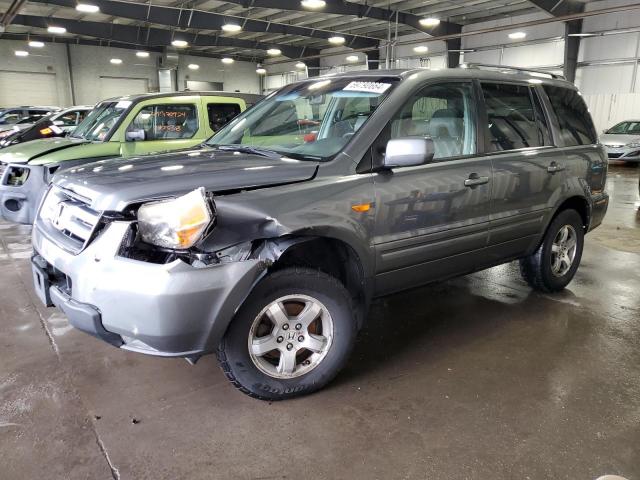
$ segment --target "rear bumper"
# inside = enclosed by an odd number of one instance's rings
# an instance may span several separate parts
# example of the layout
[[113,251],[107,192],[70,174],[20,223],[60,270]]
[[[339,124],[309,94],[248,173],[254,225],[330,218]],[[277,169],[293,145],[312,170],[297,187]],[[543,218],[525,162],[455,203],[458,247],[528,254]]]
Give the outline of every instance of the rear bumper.
[[591,210],[589,226],[589,232],[595,228],[601,224],[607,211],[609,203],[609,196],[606,192],[602,192],[598,194],[592,195],[591,200]]
[[[166,264],[155,264],[119,257],[118,251],[131,222],[113,222],[78,256],[65,251],[45,236],[37,227],[33,229],[34,262],[51,282],[40,296],[43,300],[60,308],[68,317],[74,327],[121,348],[158,356],[187,357],[208,353],[214,350],[240,305],[265,271],[263,262],[256,260],[219,264],[204,268],[195,268],[179,260]],[[37,270],[34,266],[35,288],[39,290]]]
[[[47,188],[47,184],[44,167],[19,164],[8,164],[0,179],[0,216],[9,221],[14,223],[27,224],[32,224],[37,210],[44,194]],[[10,185],[9,180],[14,168],[20,168],[29,171],[25,181],[20,185]]]

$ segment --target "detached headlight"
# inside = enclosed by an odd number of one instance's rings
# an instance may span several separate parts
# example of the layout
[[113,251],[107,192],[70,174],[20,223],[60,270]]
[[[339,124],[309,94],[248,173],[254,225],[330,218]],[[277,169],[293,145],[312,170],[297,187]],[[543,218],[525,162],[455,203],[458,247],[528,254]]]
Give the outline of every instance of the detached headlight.
[[145,242],[161,247],[173,249],[185,249],[194,245],[202,236],[214,218],[210,205],[206,198],[204,188],[200,188],[182,196],[171,200],[148,203],[141,206],[138,211],[138,217],[139,233]]
[[640,147],[640,141],[635,141],[625,145],[625,147],[630,148],[636,148]]

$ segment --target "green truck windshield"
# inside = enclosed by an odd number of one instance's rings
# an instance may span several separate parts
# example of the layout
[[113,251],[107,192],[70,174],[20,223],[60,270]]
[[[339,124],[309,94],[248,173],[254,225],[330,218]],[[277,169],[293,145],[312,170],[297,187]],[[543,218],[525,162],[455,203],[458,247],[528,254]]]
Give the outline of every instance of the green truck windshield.
[[84,120],[78,126],[73,132],[71,136],[75,138],[80,138],[91,141],[105,141],[114,129],[123,115],[132,103],[128,101],[119,101],[117,102],[104,102],[96,106]]

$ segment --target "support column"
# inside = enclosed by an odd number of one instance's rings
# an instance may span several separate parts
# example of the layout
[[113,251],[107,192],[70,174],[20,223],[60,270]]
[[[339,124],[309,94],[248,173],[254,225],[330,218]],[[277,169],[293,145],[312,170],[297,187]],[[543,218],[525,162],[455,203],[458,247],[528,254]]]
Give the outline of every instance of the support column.
[[367,58],[367,66],[368,70],[378,70],[379,66],[380,52],[378,48],[374,49],[376,50],[373,50],[366,52]]
[[310,59],[304,60],[307,66],[307,71],[309,79],[310,78],[319,76],[320,72],[320,59],[318,58],[314,58]]
[[565,34],[564,38],[565,42],[564,49],[564,66],[563,73],[566,79],[571,82],[575,82],[580,42],[580,37],[568,36],[571,34],[581,33],[583,21],[582,19],[565,23]]
[[[462,41],[461,37],[452,39],[446,40],[447,56],[447,68],[457,68],[460,64],[460,52]],[[453,52],[449,50],[458,50]]]

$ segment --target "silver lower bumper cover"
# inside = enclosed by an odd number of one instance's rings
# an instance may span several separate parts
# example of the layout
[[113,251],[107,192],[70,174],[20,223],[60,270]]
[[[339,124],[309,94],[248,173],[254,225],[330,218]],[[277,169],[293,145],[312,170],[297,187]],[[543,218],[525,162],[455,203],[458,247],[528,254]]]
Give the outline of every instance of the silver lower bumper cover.
[[[75,255],[62,249],[37,228],[33,230],[33,244],[36,254],[69,278],[71,286],[71,296],[54,285],[47,289],[53,303],[66,313],[73,325],[115,345],[120,340],[108,341],[103,333],[114,334],[122,341],[121,348],[154,355],[186,357],[213,352],[235,313],[255,284],[265,272],[265,264],[258,260],[226,263],[203,268],[195,268],[179,260],[166,264],[152,264],[118,256],[118,251],[131,222],[112,222],[81,254]],[[100,335],[92,333],[96,328]]]

